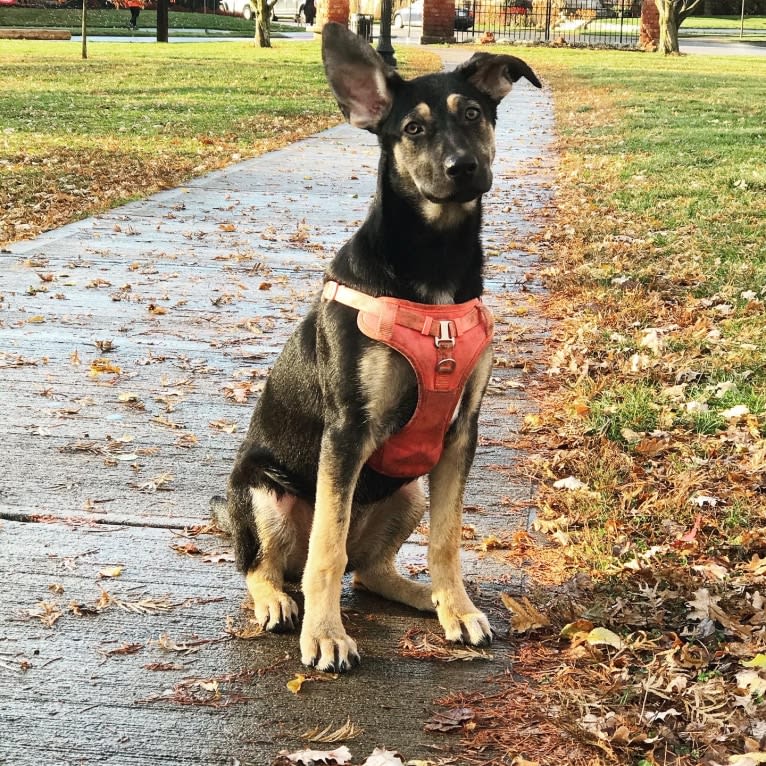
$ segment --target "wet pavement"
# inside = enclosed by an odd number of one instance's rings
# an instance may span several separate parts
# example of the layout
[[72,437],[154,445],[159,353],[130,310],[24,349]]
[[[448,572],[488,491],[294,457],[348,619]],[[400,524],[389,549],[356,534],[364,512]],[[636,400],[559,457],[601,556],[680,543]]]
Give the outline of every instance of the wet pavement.
[[[309,673],[300,664],[296,635],[240,637],[245,590],[226,539],[205,533],[208,498],[221,490],[265,375],[278,350],[319,289],[323,267],[364,217],[374,187],[378,153],[372,135],[343,126],[162,193],[0,251],[0,390],[4,457],[0,483],[0,763],[18,766],[56,764],[269,764],[281,749],[306,748],[308,731],[352,722],[360,733],[346,743],[358,764],[378,745],[436,763],[454,747],[455,735],[423,730],[436,699],[456,690],[480,688],[509,665],[508,619],[498,593],[523,591],[524,576],[490,540],[503,544],[529,524],[531,485],[512,446],[524,413],[535,408],[524,393],[528,372],[546,329],[534,315],[539,289],[532,236],[544,223],[541,210],[551,194],[553,128],[550,95],[521,82],[500,108],[495,188],[485,197],[488,302],[497,314],[496,365],[480,423],[481,441],[466,497],[464,563],[467,580],[498,634],[489,656],[470,662],[433,662],[399,655],[399,642],[411,629],[440,633],[436,619],[345,588],[342,608],[364,662],[346,678]],[[400,566],[414,577],[424,577],[426,526],[402,550]],[[286,686],[298,673],[309,677],[297,695]],[[451,50],[444,57],[462,61],[468,53]]]

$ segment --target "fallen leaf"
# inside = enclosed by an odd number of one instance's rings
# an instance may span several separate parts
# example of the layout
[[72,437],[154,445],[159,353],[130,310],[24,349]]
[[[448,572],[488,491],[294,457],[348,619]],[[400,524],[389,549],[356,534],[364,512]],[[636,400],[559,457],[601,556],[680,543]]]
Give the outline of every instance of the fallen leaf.
[[400,755],[397,753],[376,747],[373,752],[361,766],[403,766],[403,762]]
[[732,407],[719,413],[725,419],[731,420],[741,418],[751,413],[749,409],[745,404],[740,404]]
[[657,328],[649,328],[645,330],[643,335],[639,342],[639,347],[646,348],[653,352],[657,357],[661,354],[663,346],[663,342],[658,333]]
[[424,727],[426,731],[436,731],[447,732],[456,730],[462,728],[465,723],[473,720],[474,716],[474,712],[471,708],[465,707],[455,707],[443,713],[438,713],[431,717]]
[[738,672],[736,675],[737,686],[741,689],[746,690],[749,695],[755,695],[762,697],[766,691],[766,679],[760,676],[757,670],[748,669]]
[[597,627],[590,631],[586,638],[587,643],[594,645],[608,645],[618,650],[622,649],[624,645],[620,637],[612,631],[602,627]]
[[120,374],[122,368],[105,358],[96,358],[91,363],[89,371],[89,375],[92,377],[97,377],[102,374]]
[[571,491],[583,490],[588,489],[588,485],[573,476],[569,476],[564,479],[557,480],[553,485],[553,489],[565,489]]
[[729,762],[730,766],[756,766],[756,764],[766,763],[766,752],[749,752],[749,753],[733,755],[729,756]]
[[532,761],[525,759],[522,755],[517,755],[511,762],[511,766],[539,766],[539,761]]
[[550,620],[530,603],[529,598],[523,597],[519,600],[513,598],[505,593],[501,593],[501,599],[508,610],[512,613],[511,622],[512,630],[516,633],[522,633],[545,627],[550,625]]
[[225,632],[239,639],[246,640],[263,637],[270,634],[253,619],[248,619],[244,625],[237,624],[231,615],[227,615],[225,628]]
[[110,567],[106,567],[98,571],[98,578],[115,578],[120,576],[124,568],[124,565],[118,565]]
[[292,753],[288,753],[286,750],[280,751],[279,755],[286,757],[290,762],[307,766],[313,766],[313,764],[335,764],[339,766],[349,763],[352,755],[346,745],[331,751],[303,750]]
[[592,621],[585,619],[579,619],[564,626],[559,634],[562,638],[571,639],[580,634],[587,634],[594,629]]
[[144,645],[139,643],[128,643],[115,648],[106,649],[104,648],[97,648],[98,653],[106,657],[135,654],[145,647]]
[[697,535],[702,525],[702,516],[698,513],[696,515],[693,527],[689,531],[678,537],[676,541],[672,544],[677,547],[682,543],[695,543]]
[[348,719],[346,723],[333,730],[333,723],[332,723],[321,729],[317,727],[302,734],[301,738],[306,739],[311,742],[327,744],[346,741],[360,735],[364,731]]
[[508,544],[494,535],[491,535],[482,539],[478,546],[479,550],[486,552],[490,550],[501,549],[507,548]]
[[237,431],[237,423],[223,420],[217,420],[209,422],[209,426],[214,429],[222,431],[227,433],[232,434]]
[[766,668],[766,654],[759,653],[751,660],[744,661],[744,660],[740,663],[743,667],[750,668]]
[[306,676],[302,674],[296,674],[294,678],[287,682],[286,687],[287,685],[288,690],[295,694],[299,693],[303,685],[306,680]]

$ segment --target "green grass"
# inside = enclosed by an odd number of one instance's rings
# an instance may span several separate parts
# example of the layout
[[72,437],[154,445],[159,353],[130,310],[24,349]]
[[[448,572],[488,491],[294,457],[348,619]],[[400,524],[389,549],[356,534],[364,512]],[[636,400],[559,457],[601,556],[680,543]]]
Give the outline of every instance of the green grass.
[[[329,115],[335,112],[335,104],[328,101],[324,74],[318,63],[316,45],[300,43],[256,51],[249,42],[230,42],[220,45],[213,43],[172,46],[162,51],[154,46],[94,45],[88,62],[78,61],[78,44],[69,45],[57,55],[46,55],[41,52],[49,49],[29,43],[26,56],[22,44],[15,49],[22,56],[3,67],[0,108],[5,116],[4,127],[20,134],[34,132],[43,144],[55,137],[71,136],[75,140],[117,134],[182,138],[196,133],[235,133],[244,144],[260,136],[259,124],[275,116],[301,114]],[[167,74],[172,72],[172,83],[168,82]]]
[[[561,128],[601,161],[611,162],[619,177],[610,201],[625,215],[653,218],[658,222],[652,233],[661,254],[680,254],[689,243],[689,227],[693,227],[693,254],[705,259],[705,280],[695,288],[695,295],[708,296],[724,292],[733,300],[743,291],[760,292],[766,282],[766,124],[766,80],[762,73],[762,61],[721,57],[688,57],[672,59],[657,56],[602,52],[587,56],[565,51],[547,55],[565,62],[573,76],[587,80],[595,91],[613,95],[620,100],[619,129],[614,118],[596,130],[588,122]],[[663,265],[658,261],[647,265],[654,280]]]
[[[739,31],[741,22],[739,15],[722,15],[709,17],[695,16],[688,17],[681,25],[681,30],[698,30],[723,29],[735,31]],[[744,19],[745,30],[766,32],[766,17],[746,15]]]
[[[764,506],[747,481],[734,486],[731,477],[748,476],[759,439],[766,434],[766,100],[762,58],[698,56],[672,57],[630,52],[514,49],[552,84],[561,151],[556,220],[566,229],[551,261],[554,316],[567,318],[559,333],[587,364],[588,374],[563,381],[568,409],[557,398],[552,410],[581,414],[562,427],[558,433],[581,432],[590,448],[577,465],[556,467],[557,476],[581,475],[615,447],[640,464],[646,459],[662,466],[644,480],[663,477],[666,484],[641,496],[644,503],[667,497],[654,513],[675,514],[688,500],[667,490],[687,474],[699,482],[699,492],[725,497],[750,514]],[[655,453],[650,442],[637,451],[622,431],[661,432],[669,449]],[[642,348],[640,342],[649,327],[659,328],[659,348]],[[662,392],[684,383],[678,398],[666,398]],[[746,417],[730,414],[740,404],[748,408]]]
[[[165,46],[91,42],[88,60],[82,60],[80,42],[3,41],[0,51],[0,112],[3,116],[0,138],[0,243],[28,236],[129,199],[178,184],[195,175],[280,146],[339,122],[342,118],[327,85],[317,42],[276,41],[271,49],[258,49],[250,42],[212,42]],[[431,56],[412,49],[401,51],[402,64],[426,60],[432,70],[436,65]]]
[[[60,28],[67,29],[74,33],[79,33],[81,29],[81,10],[69,8],[40,8],[6,7],[0,9],[0,27],[31,28]],[[169,25],[171,33],[175,30],[184,30],[185,34],[232,34],[251,36],[254,32],[254,23],[237,16],[224,15],[219,13],[194,13],[171,10],[169,14]],[[89,34],[132,34],[127,28],[130,15],[127,9],[88,9],[87,25]],[[139,27],[138,34],[155,34],[156,24],[156,10],[142,10],[139,19]],[[272,32],[276,34],[281,30],[287,28],[282,25],[272,24]]]
[[29,42],[14,45],[15,56],[5,60],[0,78],[0,102],[9,149],[25,147],[30,153],[47,152],[51,145],[63,140],[69,144],[112,136],[150,138],[183,142],[199,134],[229,135],[243,146],[264,135],[261,128],[277,117],[296,115],[330,116],[335,112],[318,59],[318,48],[312,43],[292,43],[287,47],[257,50],[250,43],[240,42],[193,44],[166,47],[93,44],[88,61],[79,60],[79,43],[57,47]]
[[624,429],[628,429],[634,432],[650,432],[656,428],[658,408],[656,404],[657,394],[653,388],[642,383],[621,385],[612,390],[604,391],[591,403],[590,418],[592,431],[606,435],[610,440],[625,442]]

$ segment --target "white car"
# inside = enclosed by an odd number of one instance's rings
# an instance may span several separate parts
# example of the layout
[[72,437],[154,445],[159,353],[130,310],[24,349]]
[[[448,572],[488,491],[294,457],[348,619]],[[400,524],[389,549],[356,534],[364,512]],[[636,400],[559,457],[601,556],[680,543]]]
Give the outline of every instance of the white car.
[[[303,0],[277,0],[272,10],[272,20],[276,21],[283,20],[292,20],[299,22],[305,19],[304,12],[304,5]],[[255,14],[255,7],[252,0],[221,0],[219,4],[220,10],[225,13],[229,13],[235,15],[241,15],[245,20],[249,20],[253,18]]]
[[[395,27],[400,29],[406,26],[420,26],[423,22],[423,0],[416,0],[408,6],[403,7],[396,11],[393,18],[393,23]],[[474,16],[468,8],[456,5],[454,28],[460,31],[465,31],[471,28],[474,23]]]
[[600,0],[565,0],[561,5],[561,11],[562,15],[568,18],[574,17],[587,18],[604,18],[616,16],[616,13],[602,4]]

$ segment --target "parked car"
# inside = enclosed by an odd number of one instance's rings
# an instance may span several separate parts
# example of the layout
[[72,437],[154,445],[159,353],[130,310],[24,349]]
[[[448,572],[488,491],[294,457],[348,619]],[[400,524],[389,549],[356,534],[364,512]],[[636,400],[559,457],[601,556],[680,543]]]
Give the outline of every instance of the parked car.
[[606,18],[616,16],[616,13],[602,4],[600,0],[564,0],[561,6],[561,14],[567,18]]
[[[415,0],[410,5],[399,9],[395,13],[393,19],[394,26],[401,29],[405,26],[420,26],[423,22],[423,0]],[[455,18],[454,29],[461,31],[465,31],[473,27],[474,23],[474,18],[469,8],[461,6],[456,6],[455,11]]]
[[[304,5],[303,0],[277,0],[272,10],[272,21],[287,20],[292,20],[299,22],[305,20],[304,11]],[[255,6],[252,0],[220,0],[219,7],[222,12],[237,15],[241,15],[245,20],[249,20],[255,16]]]

